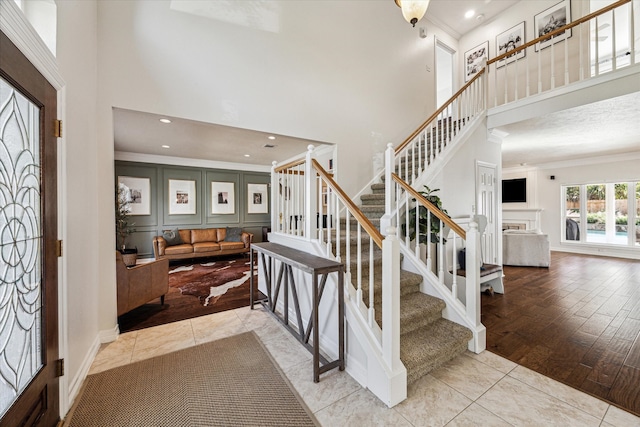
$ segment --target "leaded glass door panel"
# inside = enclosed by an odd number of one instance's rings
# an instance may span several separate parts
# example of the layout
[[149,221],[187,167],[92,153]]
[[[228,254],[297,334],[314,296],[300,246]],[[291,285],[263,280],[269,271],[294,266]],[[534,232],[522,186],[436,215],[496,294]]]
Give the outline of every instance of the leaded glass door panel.
[[59,396],[56,362],[58,355],[57,313],[56,198],[56,140],[52,133],[56,110],[56,92],[4,35],[0,32],[0,426],[33,425],[53,426],[59,418]]

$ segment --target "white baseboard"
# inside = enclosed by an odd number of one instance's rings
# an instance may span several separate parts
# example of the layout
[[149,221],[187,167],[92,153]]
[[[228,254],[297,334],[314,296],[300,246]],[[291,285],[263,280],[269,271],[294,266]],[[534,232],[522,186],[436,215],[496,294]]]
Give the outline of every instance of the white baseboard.
[[71,381],[69,386],[68,407],[71,408],[87,376],[93,362],[100,349],[101,344],[115,341],[118,337],[119,333],[119,327],[117,323],[113,329],[100,331],[94,340],[86,354],[77,373]]
[[99,332],[98,336],[101,344],[107,343],[115,341],[118,337],[120,333],[119,330],[119,326],[117,323],[114,328],[110,330],[103,330]]
[[621,247],[605,246],[596,246],[581,244],[561,244],[561,246],[554,246],[550,247],[551,251],[574,253],[580,254],[600,256],[621,258],[630,259],[640,259],[640,252],[637,247],[628,247],[619,246]]

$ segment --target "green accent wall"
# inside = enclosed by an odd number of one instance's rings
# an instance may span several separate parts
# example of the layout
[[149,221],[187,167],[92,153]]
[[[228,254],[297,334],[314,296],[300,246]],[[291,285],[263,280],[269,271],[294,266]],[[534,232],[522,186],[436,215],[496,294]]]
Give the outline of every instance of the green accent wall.
[[[152,238],[168,229],[237,227],[254,234],[253,242],[262,242],[263,227],[269,227],[271,223],[270,214],[270,174],[266,173],[178,166],[120,161],[115,161],[115,175],[114,192],[118,185],[118,177],[148,178],[150,191],[149,198],[150,207],[149,214],[133,215],[130,218],[135,230],[127,239],[127,247],[137,247],[139,258],[153,257]],[[266,185],[266,194],[266,200],[262,199],[258,201],[266,205],[266,213],[249,213],[249,204],[248,184]],[[218,196],[212,192],[212,183],[222,183],[224,190],[233,189],[233,194],[227,194],[226,204],[222,207],[226,213],[214,213],[214,207],[220,208]],[[170,198],[170,180],[174,194],[177,188],[194,188],[195,200],[189,190],[189,205],[176,205],[175,195]],[[190,209],[196,213],[184,213]],[[256,208],[253,201],[251,207]]]

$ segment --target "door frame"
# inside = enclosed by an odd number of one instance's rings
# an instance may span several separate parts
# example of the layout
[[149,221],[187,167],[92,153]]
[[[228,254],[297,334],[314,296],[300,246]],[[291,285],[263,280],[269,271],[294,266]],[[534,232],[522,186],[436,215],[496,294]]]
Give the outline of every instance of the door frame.
[[[0,29],[53,87],[57,92],[57,118],[64,121],[66,110],[64,80],[58,69],[56,59],[17,5],[12,1],[0,1]],[[66,279],[67,263],[66,256],[58,257],[58,357],[68,361],[67,312],[67,283]],[[58,140],[57,191],[58,240],[66,241],[66,220],[64,215],[66,211],[66,186],[64,180],[63,165],[60,160],[66,158],[65,132]],[[62,419],[69,409],[69,376],[65,374],[59,378],[59,402],[60,418]]]

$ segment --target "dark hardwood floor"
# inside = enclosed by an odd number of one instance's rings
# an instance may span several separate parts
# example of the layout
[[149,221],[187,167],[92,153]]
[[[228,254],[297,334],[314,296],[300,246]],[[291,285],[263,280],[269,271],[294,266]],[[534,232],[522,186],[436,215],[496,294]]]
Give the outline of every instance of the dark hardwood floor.
[[514,362],[634,413],[640,416],[640,261],[615,258],[551,252],[551,268],[521,267],[505,267],[505,295],[482,296],[482,321],[487,329],[487,349]]

